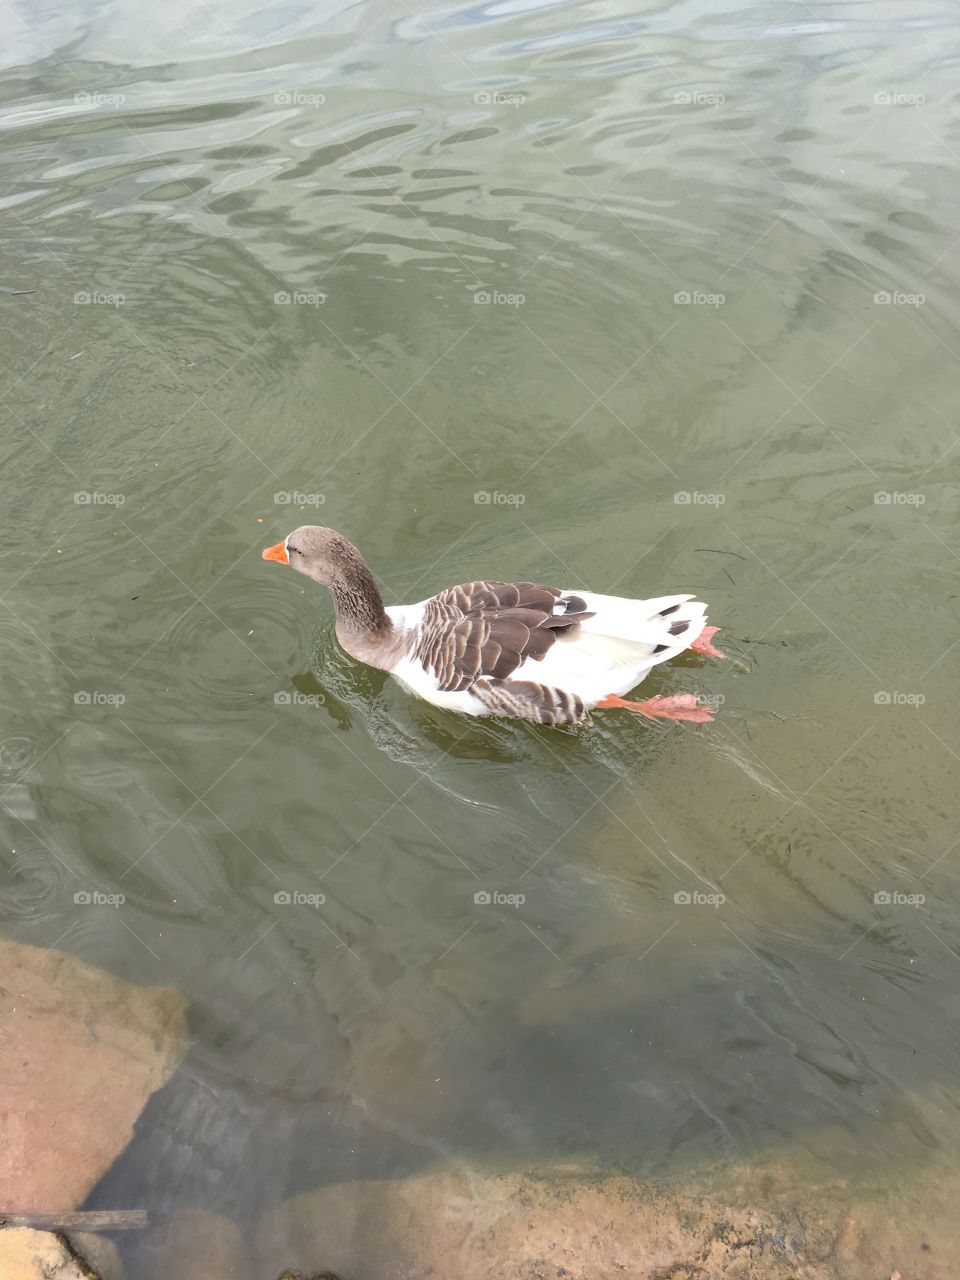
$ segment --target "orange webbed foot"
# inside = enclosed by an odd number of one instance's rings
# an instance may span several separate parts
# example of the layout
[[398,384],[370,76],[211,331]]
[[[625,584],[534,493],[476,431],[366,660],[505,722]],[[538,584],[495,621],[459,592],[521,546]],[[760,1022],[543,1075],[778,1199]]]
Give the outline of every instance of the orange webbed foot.
[[695,695],[687,693],[678,695],[658,695],[644,701],[630,701],[615,695],[608,695],[595,705],[599,708],[621,708],[636,712],[652,719],[662,718],[699,723],[708,723],[712,721],[714,714],[712,710],[698,703]]
[[691,651],[708,656],[722,659],[727,656],[716,648],[711,643],[713,637],[721,628],[714,626],[705,626],[696,640],[689,646]]

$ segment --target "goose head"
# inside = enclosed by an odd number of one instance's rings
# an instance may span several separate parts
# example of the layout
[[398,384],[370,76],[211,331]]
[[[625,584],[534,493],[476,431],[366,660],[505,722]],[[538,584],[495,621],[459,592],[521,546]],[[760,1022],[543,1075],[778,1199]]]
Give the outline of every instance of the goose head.
[[366,568],[361,554],[350,541],[333,529],[314,525],[304,525],[294,530],[285,538],[262,551],[261,559],[285,564],[326,586],[331,588],[354,577],[358,568]]

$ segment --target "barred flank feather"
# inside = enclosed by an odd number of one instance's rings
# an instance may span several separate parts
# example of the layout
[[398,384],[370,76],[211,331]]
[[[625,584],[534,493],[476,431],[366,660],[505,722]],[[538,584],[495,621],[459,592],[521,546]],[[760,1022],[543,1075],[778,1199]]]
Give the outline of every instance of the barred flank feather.
[[544,725],[573,724],[588,724],[592,720],[579,695],[528,680],[501,680],[481,679],[474,683],[471,690],[480,700],[489,714],[528,719]]

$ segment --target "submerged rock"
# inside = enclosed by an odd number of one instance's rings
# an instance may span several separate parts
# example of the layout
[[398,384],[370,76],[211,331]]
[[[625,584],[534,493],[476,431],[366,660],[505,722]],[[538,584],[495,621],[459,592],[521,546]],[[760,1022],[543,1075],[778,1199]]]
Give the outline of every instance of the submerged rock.
[[134,1248],[135,1270],[139,1280],[234,1280],[250,1280],[251,1273],[247,1247],[240,1230],[235,1223],[217,1214],[203,1211],[183,1210],[169,1221],[146,1235]]
[[98,1233],[70,1231],[68,1237],[70,1246],[99,1280],[125,1280],[125,1271],[118,1248],[113,1239]]
[[[795,1185],[781,1203],[770,1193],[758,1200],[764,1207],[744,1207],[739,1197],[618,1177],[591,1176],[583,1172],[480,1174],[445,1170],[406,1180],[361,1182],[334,1186],[295,1198],[267,1217],[259,1238],[259,1272],[268,1277],[284,1266],[308,1276],[324,1266],[348,1276],[370,1276],[382,1280],[424,1280],[445,1276],[461,1280],[661,1280],[882,1280],[909,1254],[911,1280],[954,1280],[956,1252],[947,1229],[935,1249],[927,1241],[911,1207],[905,1212],[895,1192],[859,1206],[844,1205],[835,1188],[821,1188],[815,1203],[797,1203]],[[954,1196],[937,1197],[939,1219]],[[754,1170],[746,1172],[754,1192],[759,1190]],[[928,1189],[916,1186],[916,1198],[928,1198]]]
[[46,1213],[77,1208],[130,1140],[134,1124],[151,1094],[167,1082],[186,1050],[185,1001],[179,991],[135,986],[66,954],[0,939],[0,1152],[0,1211]]
[[758,1276],[795,1276],[797,1271],[758,1214],[702,1210],[693,1216],[678,1200],[653,1199],[640,1185],[626,1178],[588,1178],[581,1174],[545,1176],[519,1173],[479,1176],[449,1170],[407,1180],[338,1185],[292,1200],[269,1218],[261,1242],[262,1270],[277,1264],[300,1266],[307,1275],[311,1266],[324,1265],[349,1274],[378,1276],[378,1280],[414,1280],[431,1276],[455,1276],[460,1280],[621,1280],[625,1275],[650,1277],[707,1276],[723,1261],[730,1277],[755,1273],[733,1269],[739,1259],[754,1268],[766,1253],[772,1263],[777,1253],[784,1254],[784,1269],[755,1270]]

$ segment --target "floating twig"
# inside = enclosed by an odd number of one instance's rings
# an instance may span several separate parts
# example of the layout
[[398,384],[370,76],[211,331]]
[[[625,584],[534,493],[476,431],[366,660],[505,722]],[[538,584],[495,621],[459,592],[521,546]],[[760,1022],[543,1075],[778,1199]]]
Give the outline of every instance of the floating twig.
[[736,557],[742,560],[746,560],[746,557],[738,553],[721,549],[707,548],[700,547],[693,550],[696,552],[707,552],[717,554],[724,554]]
[[87,1230],[91,1231],[143,1229],[149,1225],[148,1211],[144,1209],[134,1210],[102,1211],[73,1211],[54,1213],[0,1213],[0,1228],[28,1228],[59,1231],[76,1230]]

